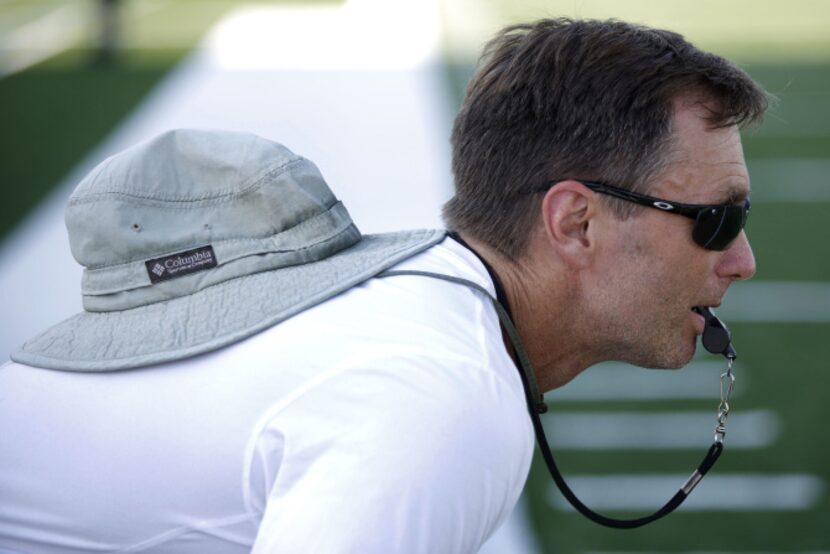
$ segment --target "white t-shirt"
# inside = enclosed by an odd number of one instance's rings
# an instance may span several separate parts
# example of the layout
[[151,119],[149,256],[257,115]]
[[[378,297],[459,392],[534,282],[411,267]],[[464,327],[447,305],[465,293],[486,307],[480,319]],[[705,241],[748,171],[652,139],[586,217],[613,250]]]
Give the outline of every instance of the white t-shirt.
[[[400,276],[371,280],[240,343],[191,359],[135,370],[100,374],[82,374],[32,368],[11,362],[0,368],[0,552],[72,552],[237,553],[463,553],[476,552],[513,509],[528,473],[534,442],[520,378],[504,347],[497,317],[488,299],[464,286],[423,277]],[[449,238],[398,266],[469,278],[493,292],[493,285],[479,259]]]

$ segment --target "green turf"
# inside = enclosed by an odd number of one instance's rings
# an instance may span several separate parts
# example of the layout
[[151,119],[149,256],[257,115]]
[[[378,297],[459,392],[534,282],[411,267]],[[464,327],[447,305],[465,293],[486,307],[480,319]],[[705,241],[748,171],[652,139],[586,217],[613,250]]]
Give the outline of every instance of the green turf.
[[806,137],[754,137],[750,135],[744,138],[744,151],[747,159],[803,158],[827,158],[830,151],[830,136]]
[[[743,324],[732,327],[750,381],[748,389],[732,403],[734,411],[764,408],[775,411],[782,420],[781,436],[771,447],[757,450],[732,450],[728,447],[712,474],[747,473],[773,474],[802,472],[817,475],[830,484],[830,446],[826,443],[824,392],[830,388],[830,376],[821,357],[814,354],[823,351],[830,325],[775,325]],[[826,494],[815,509],[803,512],[769,511],[738,511],[678,512],[659,522],[638,530],[619,531],[602,528],[575,514],[550,509],[547,498],[551,484],[540,460],[536,459],[526,492],[531,505],[532,520],[544,552],[634,551],[639,552],[707,551],[726,552],[789,552],[826,550],[830,545],[826,529],[830,508]],[[556,455],[564,474],[643,473],[655,472],[685,474],[697,464],[707,445],[703,444],[698,450],[665,451],[601,451],[589,452],[564,451]],[[581,409],[614,411],[614,403],[580,403]],[[694,403],[698,409],[712,408],[712,403],[700,400]],[[612,512],[616,516],[631,517],[644,514],[633,512]],[[674,491],[668,490],[667,499]]]
[[537,530],[545,552],[574,553],[598,551],[615,552],[708,552],[727,553],[756,552],[813,552],[826,549],[827,545],[821,534],[826,524],[826,515],[816,512],[807,513],[791,512],[755,512],[740,514],[728,512],[674,514],[671,519],[657,522],[643,528],[630,530],[616,530],[602,528],[577,515],[560,513],[555,520],[542,519],[535,515],[532,523]]
[[[0,166],[0,182],[4,183],[4,200],[0,205],[0,237],[6,234],[55,184],[120,122],[175,63],[177,56],[171,55],[164,62],[147,65],[126,64],[105,68],[85,63],[76,64],[48,63],[42,67],[0,79],[0,103],[3,123],[0,127],[0,149],[3,153],[3,162]],[[67,56],[90,57],[90,53],[72,52]]]
[[747,138],[762,137],[801,138],[826,137],[830,135],[830,64],[791,64],[776,67],[751,64],[744,67],[775,97],[765,119],[764,124],[756,131],[747,133]]
[[830,247],[827,242],[825,233],[820,230],[824,222],[830,221],[830,204],[822,202],[812,203],[758,203],[752,207],[751,222],[747,230],[756,255],[757,268],[756,280],[789,280],[830,281]]

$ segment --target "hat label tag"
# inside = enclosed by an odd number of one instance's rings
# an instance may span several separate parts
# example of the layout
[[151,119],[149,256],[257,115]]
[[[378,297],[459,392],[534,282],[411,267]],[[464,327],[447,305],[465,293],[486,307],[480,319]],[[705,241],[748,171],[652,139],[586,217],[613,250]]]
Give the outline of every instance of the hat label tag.
[[205,246],[146,261],[145,265],[152,284],[210,269],[217,266],[216,258],[211,245]]

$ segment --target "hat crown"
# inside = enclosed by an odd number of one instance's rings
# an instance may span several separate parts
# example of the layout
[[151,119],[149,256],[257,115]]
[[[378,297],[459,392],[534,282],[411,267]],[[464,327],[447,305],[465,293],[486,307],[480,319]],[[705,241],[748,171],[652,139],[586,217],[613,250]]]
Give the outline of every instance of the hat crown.
[[66,219],[73,256],[85,267],[81,284],[84,312],[63,321],[28,341],[11,359],[31,365],[73,371],[112,371],[179,360],[235,343],[334,296],[442,240],[443,230],[414,231],[362,237],[343,204],[336,199],[315,165],[277,143],[250,134],[195,130],[173,130],[107,159],[84,179],[70,198]]
[[66,221],[73,257],[87,269],[105,268],[156,257],[220,241],[259,238],[274,235],[328,209],[337,201],[316,166],[280,144],[251,134],[220,131],[182,129],[168,132],[110,157],[93,170],[79,185],[71,196],[66,213]]

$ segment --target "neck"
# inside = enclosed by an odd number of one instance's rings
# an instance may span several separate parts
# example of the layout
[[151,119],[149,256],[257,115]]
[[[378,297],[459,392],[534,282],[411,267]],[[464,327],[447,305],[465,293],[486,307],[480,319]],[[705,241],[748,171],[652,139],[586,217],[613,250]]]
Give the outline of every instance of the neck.
[[[585,368],[597,362],[588,355],[587,340],[590,334],[578,317],[579,311],[574,288],[563,271],[552,264],[547,268],[527,261],[535,257],[526,257],[520,260],[511,260],[494,249],[466,234],[458,233],[465,243],[485,262],[503,288],[511,317],[532,364],[539,387],[544,392],[566,384]],[[509,340],[503,331],[503,340],[508,351],[516,362]]]

